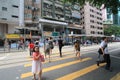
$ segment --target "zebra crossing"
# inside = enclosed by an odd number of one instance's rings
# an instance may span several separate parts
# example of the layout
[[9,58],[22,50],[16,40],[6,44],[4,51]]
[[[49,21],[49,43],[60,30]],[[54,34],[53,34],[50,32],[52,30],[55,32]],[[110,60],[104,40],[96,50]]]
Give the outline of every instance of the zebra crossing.
[[[95,57],[87,56],[82,57],[82,60],[80,60],[76,59],[75,55],[73,51],[69,51],[64,54],[62,58],[59,57],[59,54],[55,54],[51,57],[52,59],[50,64],[48,60],[46,60],[43,64],[43,69],[42,80],[120,80],[120,77],[117,76],[117,78],[112,78],[116,76],[115,74],[114,76],[107,78],[105,77],[100,77],[106,75],[107,75],[107,77],[111,74],[109,71],[107,71],[104,69],[105,63],[102,64],[98,67],[96,64],[96,62],[94,58]],[[21,80],[32,80],[33,73],[32,75],[31,70],[31,65],[32,67],[31,63],[29,63],[24,65],[24,69],[30,68],[29,69],[29,71],[27,71],[23,72],[20,76]],[[28,60],[33,60],[30,58],[28,58]],[[91,76],[88,74],[92,74],[92,76]],[[86,74],[88,76],[86,77]],[[88,78],[89,79],[85,79],[87,78]],[[93,52],[92,50],[91,52]],[[94,78],[95,77],[97,78]]]
[[[81,64],[88,61],[92,60],[92,58],[90,57],[86,57],[81,60],[77,60],[74,55],[68,55],[70,56],[66,56],[62,58],[53,59],[51,63],[50,63],[47,61],[42,64],[45,65],[53,63],[59,61],[59,62],[64,60],[71,59],[73,60],[69,61],[55,65],[48,67],[44,68],[43,66],[43,76],[45,72],[46,74],[48,72],[49,74],[50,71],[59,70],[63,68],[64,70],[65,67],[69,67],[68,68],[73,65],[80,64]],[[63,76],[59,77],[55,79],[52,80],[67,80],[70,79],[68,80],[72,80],[76,79],[76,78],[86,74],[90,72],[99,68],[101,67],[99,67],[95,64],[93,64],[85,68],[75,71],[71,73],[69,73]],[[30,78],[34,75],[29,71],[27,72],[26,72],[22,74],[21,75],[21,79],[27,80],[26,79],[26,78]],[[24,67],[27,68],[31,68],[32,64],[31,66],[31,63],[27,64],[25,64]],[[52,79],[42,79],[45,80],[50,80]],[[100,65],[102,66],[106,65],[104,64]]]

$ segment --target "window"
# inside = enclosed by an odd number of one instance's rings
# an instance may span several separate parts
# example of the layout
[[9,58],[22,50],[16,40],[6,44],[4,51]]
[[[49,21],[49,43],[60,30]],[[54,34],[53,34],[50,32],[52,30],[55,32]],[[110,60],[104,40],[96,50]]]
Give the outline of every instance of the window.
[[91,23],[94,23],[94,20],[90,20]]
[[90,9],[90,12],[94,12],[94,10],[92,9]]
[[0,18],[3,20],[7,20],[7,18]]
[[14,15],[11,16],[14,18],[18,18],[18,16]]
[[91,34],[95,34],[95,31],[91,31]]
[[3,12],[4,11],[7,11],[7,8],[6,7],[2,7]]
[[12,5],[12,7],[18,8],[18,6],[16,5]]
[[94,15],[90,14],[91,15],[89,16],[94,18]]
[[92,28],[95,28],[95,26],[93,25],[89,26]]

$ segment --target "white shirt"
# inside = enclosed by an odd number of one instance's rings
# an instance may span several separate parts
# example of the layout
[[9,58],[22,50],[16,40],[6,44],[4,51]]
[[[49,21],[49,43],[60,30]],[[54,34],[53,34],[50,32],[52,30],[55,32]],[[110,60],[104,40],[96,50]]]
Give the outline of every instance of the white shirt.
[[108,54],[108,45],[107,47],[104,46],[108,44],[106,43],[108,42],[102,41],[100,45],[100,47],[104,48],[105,47],[104,52],[104,54]]

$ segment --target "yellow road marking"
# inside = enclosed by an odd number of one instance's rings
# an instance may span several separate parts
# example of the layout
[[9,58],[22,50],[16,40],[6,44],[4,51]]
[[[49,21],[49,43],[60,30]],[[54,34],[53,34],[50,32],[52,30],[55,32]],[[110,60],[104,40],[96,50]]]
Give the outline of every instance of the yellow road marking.
[[[55,54],[50,56],[52,57],[50,58],[54,57],[58,57],[59,55],[60,54]],[[64,57],[64,55],[73,54],[74,56],[74,52],[71,52],[63,54]],[[32,58],[30,57],[28,57],[27,60],[32,60]]]
[[[64,76],[57,79],[55,80],[69,80],[67,79],[71,80],[75,80],[74,79],[84,75],[90,72],[99,68],[99,67],[95,64],[91,66],[78,71],[72,73]],[[105,63],[103,64],[101,64],[101,66],[105,65]]]
[[120,80],[120,71],[118,74],[111,78],[111,80]]
[[[64,58],[59,58],[51,60],[52,62],[57,61],[64,60],[65,59],[74,58],[76,56],[71,55],[73,56],[62,57]],[[30,62],[29,64],[25,64],[24,67],[29,67],[33,65],[31,64]],[[50,61],[46,61],[43,63],[48,63]]]
[[[82,62],[93,59],[91,58],[87,58],[80,60],[76,60],[74,61],[61,64],[55,66],[47,67],[49,68],[44,68],[43,71],[44,72],[52,71],[53,70],[62,68],[68,66],[79,63],[80,62]],[[25,73],[21,75],[21,78],[24,78],[32,76],[32,73],[30,72],[26,73]]]

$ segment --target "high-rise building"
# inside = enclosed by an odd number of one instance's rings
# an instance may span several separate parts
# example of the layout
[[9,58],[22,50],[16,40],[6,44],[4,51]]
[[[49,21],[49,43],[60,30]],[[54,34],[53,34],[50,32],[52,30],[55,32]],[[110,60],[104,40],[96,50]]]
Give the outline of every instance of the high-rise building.
[[[25,28],[26,29],[25,32],[23,30],[20,31],[23,31],[22,34],[30,35],[28,34],[32,33],[33,37],[34,35],[37,36],[38,36],[39,32],[40,32],[39,27],[39,19],[41,15],[41,0],[24,0],[24,25],[23,29]],[[29,39],[29,36],[25,36],[28,37]]]
[[[103,17],[103,21],[105,22],[102,22],[106,25],[112,24],[115,25],[120,25],[120,12],[118,8],[118,13],[114,14],[112,12],[110,8],[108,7],[102,10],[104,15]],[[119,1],[120,1],[120,0],[119,0]]]
[[80,8],[81,16],[81,21],[80,22],[83,27],[83,31],[86,35],[87,36],[92,36],[99,37],[104,35],[103,29],[102,18],[102,13],[101,9],[97,8],[93,6],[88,3],[87,3],[82,7]]
[[14,27],[19,25],[19,2],[20,4],[19,0],[0,0],[0,38],[4,38],[6,33],[14,33]]
[[66,4],[61,1],[63,0],[25,0],[25,27],[32,27],[37,28],[38,32],[39,32],[43,35],[41,36],[61,36],[59,35],[63,36],[65,34],[70,34],[72,32],[75,34],[81,34],[80,17],[80,8],[77,4],[75,5],[71,5],[70,3],[66,3]]

